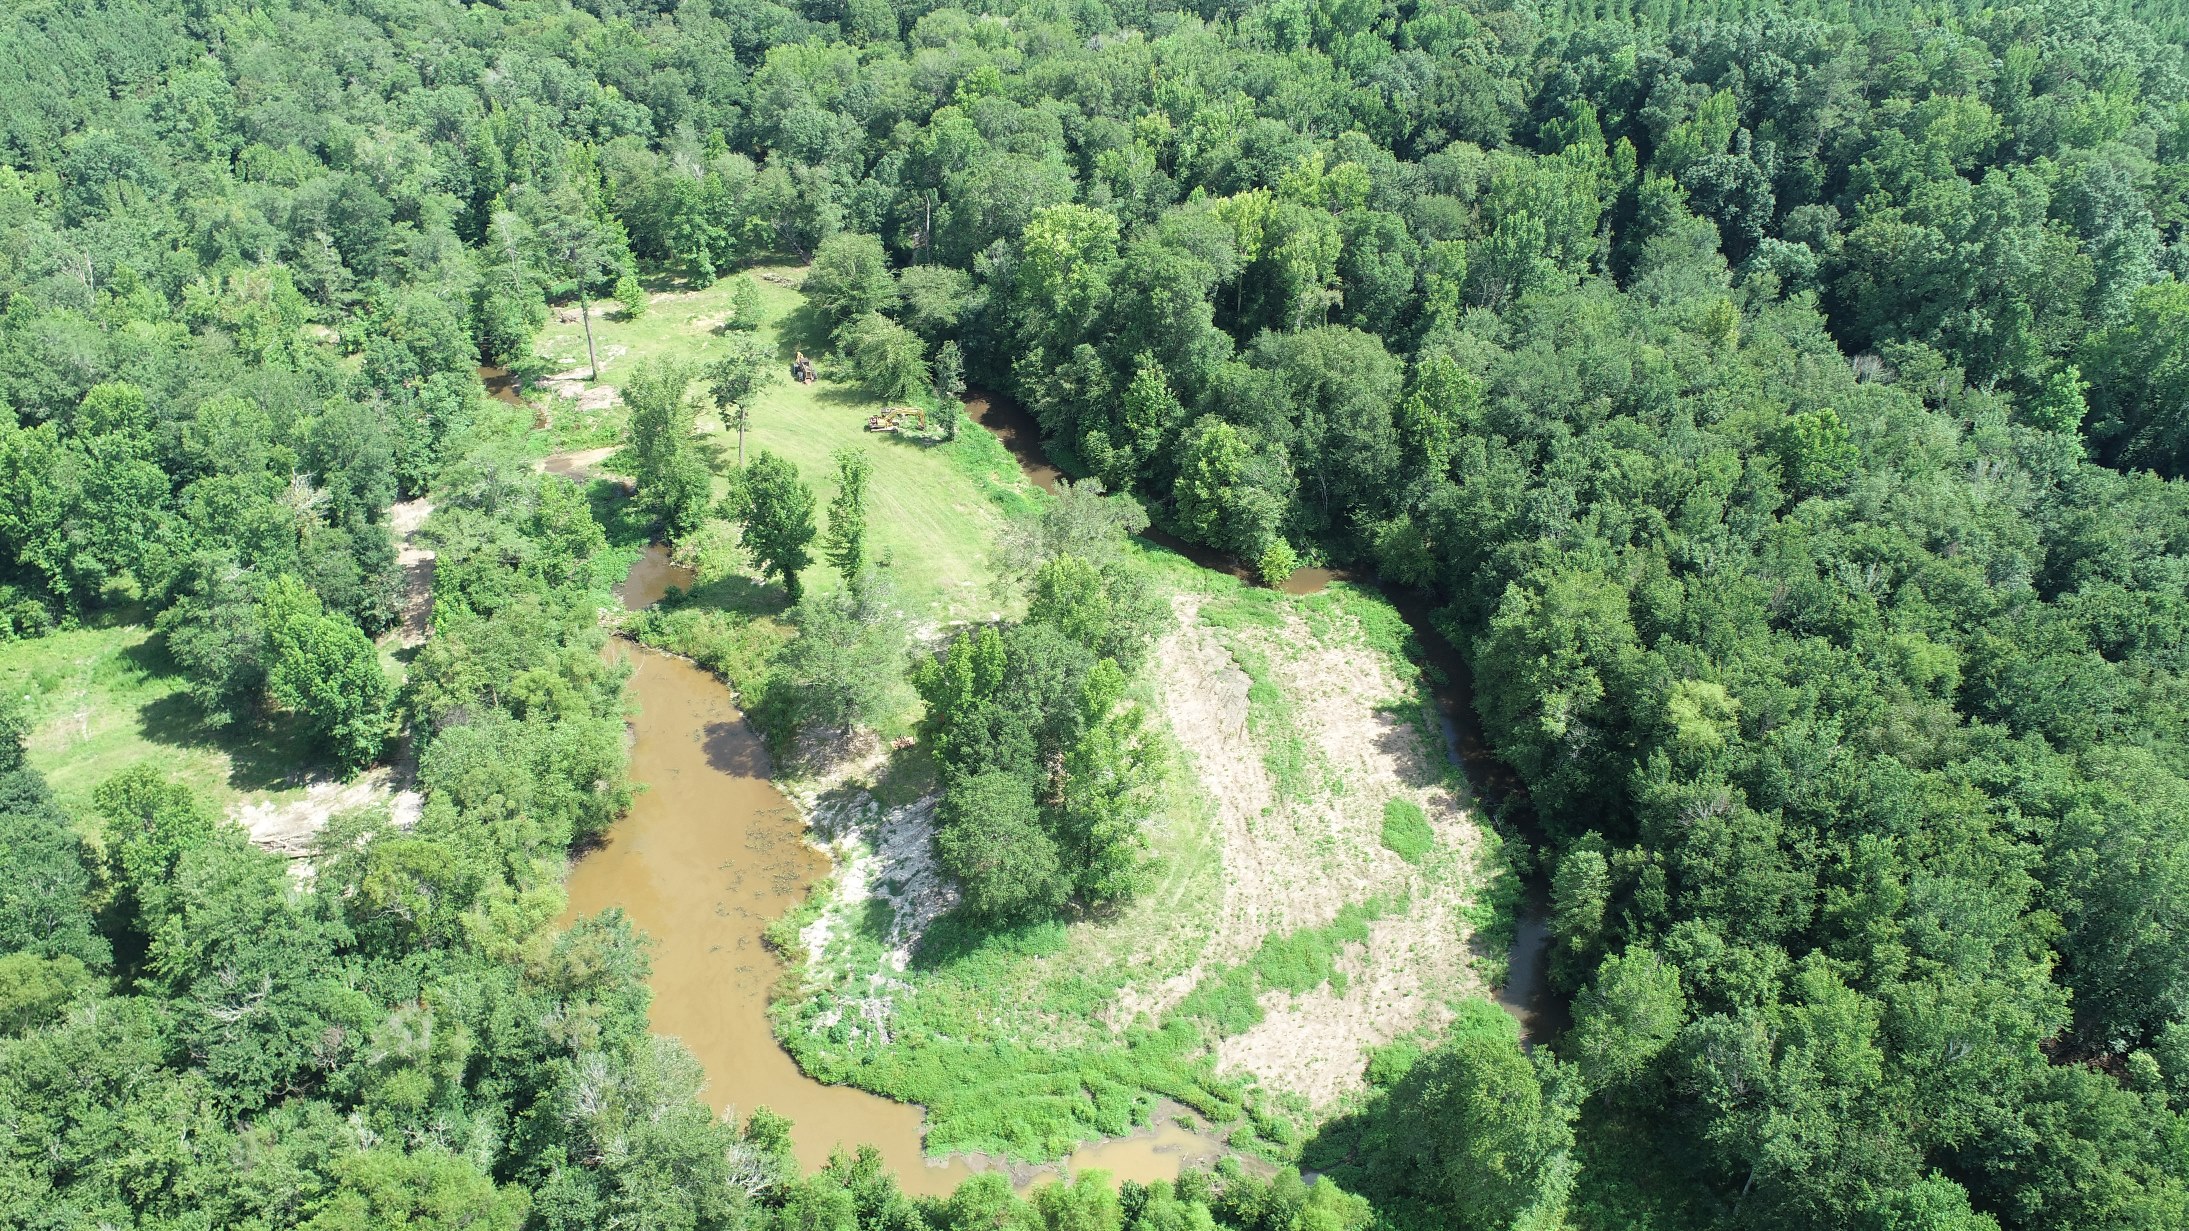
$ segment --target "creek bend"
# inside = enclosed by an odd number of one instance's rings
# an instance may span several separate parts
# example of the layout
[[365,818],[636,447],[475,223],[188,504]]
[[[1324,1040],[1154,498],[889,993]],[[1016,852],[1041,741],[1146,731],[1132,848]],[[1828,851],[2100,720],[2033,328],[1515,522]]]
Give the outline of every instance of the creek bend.
[[[1217,1143],[1169,1124],[1166,1110],[1135,1134],[1087,1145],[1059,1164],[1030,1168],[978,1155],[929,1159],[922,1150],[923,1110],[850,1087],[824,1084],[807,1077],[774,1039],[766,1003],[785,967],[761,940],[767,924],[791,910],[809,886],[827,874],[828,858],[805,842],[803,820],[773,784],[767,752],[718,679],[691,663],[616,639],[605,652],[632,665],[631,776],[645,787],[599,846],[572,864],[566,922],[617,906],[652,940],[651,1024],[656,1033],[680,1038],[702,1065],[709,1104],[742,1115],[761,1105],[791,1118],[797,1159],[808,1171],[823,1165],[834,1148],[873,1144],[908,1194],[944,1195],[978,1170],[1005,1170],[1021,1185],[1067,1170],[1104,1169],[1120,1180],[1173,1179],[1186,1165],[1222,1154]],[[1433,625],[1424,597],[1386,591],[1443,679],[1433,687],[1450,758],[1464,769],[1477,795],[1511,790],[1511,775],[1490,755],[1473,711],[1465,662]],[[1547,983],[1547,897],[1540,873],[1527,884],[1500,1001],[1532,1045],[1557,1034],[1567,1012]],[[1043,454],[1032,416],[1004,398],[975,390],[968,393],[968,416],[997,435],[1035,485],[1052,491],[1062,476]],[[627,609],[645,608],[694,578],[655,544],[632,567],[618,595]],[[1242,576],[1239,562],[1154,530],[1144,537],[1213,570]],[[1306,595],[1352,575],[1329,569],[1301,569],[1282,586],[1286,593]]]
[[[922,1151],[923,1110],[853,1088],[824,1084],[807,1077],[774,1038],[767,1012],[768,994],[785,972],[782,962],[761,941],[767,924],[791,910],[811,884],[827,874],[828,859],[804,841],[804,821],[773,784],[767,752],[718,679],[690,662],[615,639],[605,653],[632,666],[631,778],[645,785],[599,846],[572,864],[564,922],[618,907],[651,939],[651,1025],[656,1033],[679,1038],[701,1063],[709,1105],[743,1115],[762,1105],[792,1119],[794,1148],[803,1169],[819,1168],[834,1148],[872,1144],[910,1195],[944,1195],[978,1170],[1005,1170],[1021,1185],[1060,1173],[1098,1168],[1138,1182],[1175,1178],[1187,1163],[1216,1157],[1221,1148],[1168,1122],[1164,1109],[1139,1133],[1087,1145],[1059,1166],[1029,1167],[977,1155],[930,1159]],[[618,596],[633,610],[657,602],[670,586],[689,587],[693,577],[656,545],[634,564]]]

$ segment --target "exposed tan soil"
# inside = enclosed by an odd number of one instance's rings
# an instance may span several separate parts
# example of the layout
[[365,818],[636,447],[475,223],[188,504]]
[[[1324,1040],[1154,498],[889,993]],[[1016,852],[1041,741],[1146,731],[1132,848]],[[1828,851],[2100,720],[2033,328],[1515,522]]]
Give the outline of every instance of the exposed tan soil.
[[[1260,740],[1248,727],[1248,681],[1215,631],[1199,624],[1197,597],[1174,599],[1181,624],[1158,651],[1156,668],[1165,716],[1217,811],[1222,834],[1223,896],[1212,938],[1193,969],[1142,994],[1121,998],[1112,1025],[1177,1004],[1202,977],[1246,959],[1266,936],[1328,924],[1345,905],[1379,896],[1405,900],[1405,908],[1372,924],[1368,945],[1351,947],[1340,961],[1349,978],[1342,996],[1325,987],[1296,998],[1274,993],[1265,999],[1266,1020],[1218,1047],[1219,1070],[1250,1072],[1264,1084],[1324,1107],[1359,1087],[1368,1049],[1445,1021],[1451,998],[1484,991],[1467,968],[1463,907],[1473,886],[1472,863],[1479,837],[1459,801],[1440,785],[1419,735],[1390,704],[1408,693],[1376,653],[1362,646],[1321,642],[1294,616],[1281,632],[1231,631],[1269,658],[1274,681],[1290,701],[1294,727],[1315,754],[1307,798],[1277,799]],[[1381,846],[1383,805],[1400,796],[1421,805],[1438,837],[1438,851],[1418,870]]]
[[417,535],[434,509],[430,502],[421,498],[392,505],[389,512],[390,530],[398,542],[398,564],[404,578],[402,612],[395,633],[398,645],[407,648],[422,644],[430,631],[432,615],[432,593],[436,554],[417,543]]
[[584,480],[595,478],[598,466],[617,451],[616,445],[590,449],[551,454],[541,459],[535,466],[542,472]]
[[408,766],[380,767],[346,782],[328,779],[307,783],[303,799],[236,804],[229,815],[245,828],[251,840],[261,847],[297,860],[310,856],[314,840],[335,815],[371,808],[387,808],[391,822],[404,829],[415,824],[422,809],[422,797],[411,786]]

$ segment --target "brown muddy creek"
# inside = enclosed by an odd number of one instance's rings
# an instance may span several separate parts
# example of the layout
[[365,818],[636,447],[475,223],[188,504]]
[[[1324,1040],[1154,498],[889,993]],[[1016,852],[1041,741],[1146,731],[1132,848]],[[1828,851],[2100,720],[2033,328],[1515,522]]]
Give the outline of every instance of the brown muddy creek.
[[[633,665],[631,776],[645,787],[600,845],[573,864],[568,880],[568,920],[619,906],[652,941],[651,1028],[682,1040],[704,1068],[708,1103],[743,1115],[762,1105],[793,1120],[793,1143],[802,1167],[817,1168],[836,1146],[874,1145],[909,1194],[943,1195],[977,1170],[1002,1169],[1000,1160],[961,1156],[931,1161],[922,1154],[922,1109],[843,1086],[824,1085],[805,1076],[775,1041],[765,1009],[785,966],[761,941],[766,926],[795,906],[809,885],[827,875],[828,858],[805,843],[800,815],[770,781],[768,755],[718,679],[690,663],[616,640],[606,652]],[[1099,1168],[1142,1182],[1175,1177],[1187,1160],[1214,1156],[1213,1143],[1166,1123],[1077,1151],[1064,1165],[1075,1170]],[[633,567],[620,594],[627,608],[650,605],[672,586],[689,587],[693,578],[656,546]],[[1056,1169],[1010,1168],[1021,1184],[1056,1173]]]

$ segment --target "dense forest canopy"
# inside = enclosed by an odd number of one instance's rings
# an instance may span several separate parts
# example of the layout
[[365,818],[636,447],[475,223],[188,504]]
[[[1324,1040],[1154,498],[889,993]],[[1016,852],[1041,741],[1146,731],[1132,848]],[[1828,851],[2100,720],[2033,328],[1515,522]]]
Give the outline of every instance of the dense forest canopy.
[[[297,714],[330,764],[369,765],[398,731],[418,749],[426,811],[412,831],[336,835],[305,885],[149,769],[119,776],[71,816],[6,740],[0,764],[0,1220],[15,1226],[1209,1226],[1229,1226],[2163,1228],[2189,1224],[2189,26],[2167,3],[1367,0],[771,3],[26,2],[0,22],[0,636],[31,638],[84,619],[154,619],[208,722]],[[706,282],[771,252],[812,259],[814,305],[871,388],[954,403],[957,370],[1024,403],[1065,467],[1140,498],[1158,525],[1280,576],[1302,558],[1354,566],[1433,596],[1512,785],[1495,807],[1547,876],[1570,1031],[1526,1056],[1503,1020],[1470,1018],[1303,1155],[1350,1192],[1218,1181],[1017,1201],[989,1185],[917,1212],[863,1161],[793,1179],[777,1120],[713,1121],[687,1056],[645,1035],[644,955],[618,918],[552,931],[564,852],[621,809],[620,679],[599,659],[602,529],[577,489],[534,473],[477,366],[540,375],[532,340],[551,310],[642,274]],[[440,563],[433,632],[398,692],[368,640],[398,618],[391,504],[431,493]],[[1068,848],[1077,821],[964,764],[967,809]],[[1028,889],[1045,904],[1105,890],[1052,855]],[[956,728],[940,666],[924,677],[935,731]],[[1037,619],[966,658],[1056,636]]]

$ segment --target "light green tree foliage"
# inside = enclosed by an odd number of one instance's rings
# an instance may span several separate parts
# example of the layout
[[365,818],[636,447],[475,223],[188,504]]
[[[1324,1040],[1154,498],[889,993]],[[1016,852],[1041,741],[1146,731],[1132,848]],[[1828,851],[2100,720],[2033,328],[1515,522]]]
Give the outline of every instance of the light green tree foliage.
[[1618,776],[1598,760],[1608,754],[1597,733],[1617,719],[1611,697],[1631,668],[1638,640],[1623,588],[1602,577],[1585,573],[1559,573],[1512,583],[1502,598],[1475,655],[1483,713],[1502,735],[1499,752],[1534,777],[1549,794],[1549,806],[1564,812],[1568,804],[1593,798]]
[[712,474],[694,438],[696,409],[687,393],[694,372],[681,362],[666,360],[639,365],[625,382],[621,395],[630,412],[628,435],[639,496],[646,508],[660,520],[670,539],[679,539],[696,529],[705,516],[712,496]]
[[1006,535],[999,561],[1014,580],[1028,580],[1046,562],[1060,556],[1073,556],[1103,566],[1117,559],[1126,540],[1149,526],[1147,511],[1129,495],[1108,493],[1099,478],[1062,481],[1037,520],[1013,526]]
[[1791,486],[1805,494],[1832,493],[1844,486],[1858,460],[1858,455],[1847,428],[1833,409],[1828,407],[1793,416],[1778,434],[1777,451]]
[[1421,357],[1411,375],[1408,392],[1400,402],[1396,418],[1398,436],[1408,464],[1424,475],[1442,476],[1447,469],[1451,452],[1459,437],[1476,429],[1482,412],[1481,386],[1448,352],[1432,351]]
[[1605,959],[1585,991],[1575,999],[1572,1055],[1592,1093],[1612,1092],[1638,1081],[1672,1042],[1686,1019],[1685,998],[1680,986],[1679,971],[1648,948],[1636,946]]
[[824,553],[848,585],[857,580],[867,566],[867,492],[872,470],[871,460],[863,449],[843,448],[832,455],[837,471],[837,490],[829,503],[827,528],[823,547]]
[[769,450],[762,449],[741,476],[734,493],[734,514],[743,524],[741,542],[763,569],[783,585],[793,605],[803,595],[799,575],[811,562],[811,545],[815,535],[813,490],[799,477],[794,464]]
[[932,344],[956,330],[973,290],[973,280],[963,271],[940,265],[916,265],[898,272],[897,281],[904,323]]
[[1058,554],[1045,561],[1034,574],[1028,601],[1027,623],[1050,625],[1097,656],[1114,661],[1128,674],[1138,669],[1161,630],[1171,619],[1169,609],[1143,573],[1114,554],[1098,563],[1077,555]]
[[1157,776],[1150,763],[1143,709],[1125,697],[1126,675],[1113,660],[1103,659],[1088,672],[1079,701],[1081,732],[1067,754],[1056,828],[1079,897],[1101,906],[1127,900],[1137,892],[1150,869],[1145,825]]
[[621,304],[622,316],[627,320],[637,320],[645,315],[649,306],[647,293],[635,274],[626,272],[618,278],[613,289],[613,297]]
[[0,954],[0,1037],[20,1034],[53,1021],[69,1003],[98,983],[83,961],[67,954],[45,958],[36,953],[19,951]]
[[2063,367],[2046,378],[2041,391],[2028,405],[2026,416],[2031,423],[2046,430],[2067,434],[2078,433],[2088,413],[2087,394],[2091,385],[2082,379],[2079,368],[2071,364]]
[[866,316],[882,312],[894,304],[898,293],[879,239],[872,235],[847,232],[834,235],[819,245],[802,287],[825,328],[832,333]]
[[839,328],[836,337],[852,373],[862,388],[879,399],[897,402],[911,401],[927,393],[933,383],[919,336],[881,314],[871,312],[852,319]]
[[598,282],[615,261],[617,244],[613,229],[581,209],[564,202],[539,226],[536,235],[544,263],[569,281],[577,296],[588,354],[588,379],[598,379],[597,349],[591,326],[591,298]]
[[1116,1187],[1109,1173],[1095,1169],[1074,1173],[1069,1182],[1040,1186],[1033,1195],[1033,1208],[1047,1231],[1099,1231],[1123,1225],[1123,1213]]
[[522,1189],[499,1186],[461,1158],[438,1149],[409,1152],[386,1146],[349,1154],[334,1169],[335,1187],[314,1205],[314,1213],[299,1225],[305,1231],[373,1231],[392,1227],[413,1228],[417,1231],[518,1231],[524,1224],[529,1203]]
[[737,432],[737,465],[744,467],[745,435],[750,425],[752,406],[761,392],[784,379],[783,365],[769,347],[754,334],[735,334],[725,340],[722,355],[705,366],[703,373],[709,396],[727,428]]
[[216,822],[187,789],[168,782],[152,766],[141,763],[101,783],[94,793],[94,807],[105,820],[105,841],[109,874],[117,890],[116,911],[124,924],[146,940],[161,927],[171,912],[170,897],[181,856],[212,838]]
[[841,731],[876,725],[899,711],[908,700],[903,684],[908,632],[885,574],[869,571],[830,595],[807,598],[789,613],[800,634],[778,656],[770,671],[764,708],[769,721],[781,717],[796,727],[814,726]]
[[1590,842],[1585,839],[1569,848],[1562,856],[1551,878],[1551,928],[1567,955],[1580,955],[1595,949],[1604,926],[1613,886],[1610,870],[1600,841]]
[[730,314],[724,325],[725,330],[743,333],[756,332],[762,323],[763,305],[758,284],[749,273],[733,277],[730,293]]
[[1035,312],[1022,323],[1035,332],[1030,341],[1052,354],[1075,339],[1101,304],[1107,290],[1107,265],[1116,258],[1119,229],[1117,219],[1106,211],[1075,203],[1062,203],[1037,211],[1027,224],[1018,244],[1021,255],[1015,290],[1020,303]]
[[394,690],[372,644],[352,622],[325,612],[318,597],[293,576],[284,575],[269,582],[259,601],[269,651],[266,684],[269,701],[296,717],[310,733],[316,746],[346,768],[357,769],[376,759],[389,734]]
[[1112,902],[1130,894],[1139,883],[1146,857],[1141,829],[1150,787],[1139,708],[1124,699],[1124,674],[1111,659],[1100,659],[1051,621],[1032,622],[960,636],[941,655],[918,663],[912,679],[928,708],[922,731],[943,773],[944,795],[937,844],[954,876],[1040,878],[1024,885],[968,889],[967,904],[978,914],[999,918],[1047,914],[1075,894],[1091,905]]
[[955,440],[963,414],[963,396],[965,389],[963,352],[955,340],[947,340],[938,348],[933,366],[933,393],[936,404],[935,422],[939,433],[944,440]]
[[2061,946],[2077,990],[2076,1012],[2101,1036],[2122,1041],[2140,1041],[2189,1020],[2189,935],[2175,925],[2178,910],[2189,894],[2189,783],[2160,767],[2143,748],[2095,749],[2084,761],[2092,779],[2067,810],[2051,837],[2055,905],[2066,931]]
[[1438,1225],[1487,1231],[1552,1231],[1565,1225],[1565,1211],[1578,1167],[1571,1154],[1577,1090],[1545,1052],[1523,1053],[1513,1019],[1489,1001],[1468,1001],[1442,1043],[1417,1062],[1391,1093],[1387,1121],[1377,1128],[1383,1151],[1377,1184],[1415,1193]]
[[1225,421],[1206,415],[1188,429],[1174,496],[1181,521],[1195,539],[1251,557],[1258,557],[1275,533],[1283,511],[1283,495],[1265,482],[1272,467],[1266,459],[1257,458],[1246,433]]

